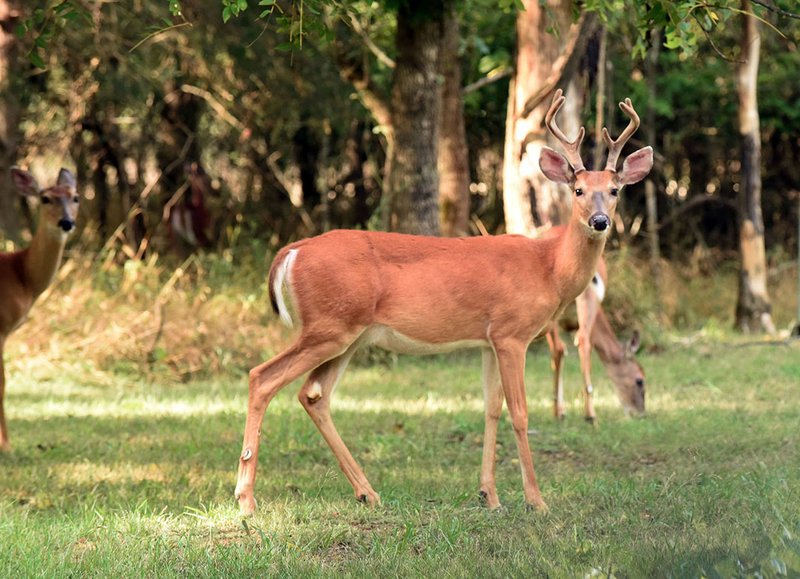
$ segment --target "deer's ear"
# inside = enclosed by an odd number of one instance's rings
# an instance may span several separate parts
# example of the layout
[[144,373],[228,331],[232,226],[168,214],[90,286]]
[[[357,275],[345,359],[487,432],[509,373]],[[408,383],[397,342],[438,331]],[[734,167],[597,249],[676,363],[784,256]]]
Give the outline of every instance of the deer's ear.
[[11,173],[12,181],[19,193],[19,194],[29,196],[38,196],[41,190],[41,189],[36,180],[29,172],[21,170],[17,167],[11,167]]
[[550,180],[557,183],[561,183],[570,184],[574,182],[574,173],[569,163],[565,157],[553,150],[547,147],[543,147],[540,154],[539,163],[540,168],[545,176]]
[[76,180],[74,175],[67,168],[62,168],[59,173],[57,181],[57,185],[62,186],[69,188],[72,193],[76,193]]
[[636,183],[645,178],[652,168],[653,164],[653,148],[649,146],[638,150],[627,157],[624,162],[622,171],[619,175],[619,182],[620,186]]
[[635,354],[639,349],[641,345],[641,339],[640,334],[638,330],[634,330],[631,338],[626,347],[627,352],[631,355]]

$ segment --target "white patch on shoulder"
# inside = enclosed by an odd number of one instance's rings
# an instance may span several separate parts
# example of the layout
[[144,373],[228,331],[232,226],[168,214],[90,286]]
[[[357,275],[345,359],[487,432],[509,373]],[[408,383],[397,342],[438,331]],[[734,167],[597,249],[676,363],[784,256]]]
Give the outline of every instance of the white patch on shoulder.
[[604,299],[606,291],[606,287],[601,277],[596,273],[593,277],[591,283],[591,287],[600,302],[602,302]]
[[275,296],[280,318],[288,327],[293,327],[293,322],[285,301],[283,295],[283,284],[290,285],[291,281],[291,268],[300,250],[292,249],[287,254],[283,261],[279,266],[273,284],[273,292]]

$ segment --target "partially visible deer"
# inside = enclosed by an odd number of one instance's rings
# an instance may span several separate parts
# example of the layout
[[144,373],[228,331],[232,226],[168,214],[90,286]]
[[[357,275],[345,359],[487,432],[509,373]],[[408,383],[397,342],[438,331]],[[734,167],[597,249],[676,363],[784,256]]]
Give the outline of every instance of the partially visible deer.
[[179,196],[174,196],[165,209],[165,218],[168,222],[170,239],[174,247],[186,249],[189,253],[199,248],[207,248],[212,245],[207,233],[211,223],[211,216],[206,206],[206,198],[212,190],[211,181],[207,174],[198,163],[194,162],[186,165],[185,170],[187,178],[187,190]]
[[39,198],[40,206],[37,230],[29,246],[19,251],[8,253],[0,253],[0,450],[4,451],[10,448],[4,411],[5,375],[3,363],[3,353],[6,339],[23,321],[37,298],[50,285],[61,262],[64,249],[69,233],[74,229],[79,207],[79,199],[73,174],[66,169],[61,169],[55,185],[42,189],[31,174],[16,168],[11,168],[12,180],[20,194]]
[[[645,377],[643,369],[634,356],[640,345],[639,333],[635,331],[630,341],[623,344],[617,338],[602,308],[602,303],[607,285],[607,276],[605,263],[602,258],[598,263],[598,270],[587,287],[576,299],[579,329],[577,335],[580,363],[584,386],[585,420],[595,422],[596,416],[593,405],[593,386],[591,378],[591,355],[593,347],[597,352],[616,389],[618,397],[627,413],[643,414],[645,410]],[[564,407],[562,365],[565,349],[558,332],[558,322],[553,322],[548,332],[547,337],[551,353],[554,376],[554,416],[560,419],[564,417]]]
[[[301,330],[295,342],[280,354],[250,371],[249,400],[235,495],[245,515],[255,511],[254,488],[262,422],[266,408],[277,392],[309,371],[298,398],[335,455],[358,500],[372,504],[381,501],[335,429],[330,412],[331,395],[354,352],[366,343],[403,353],[431,353],[476,346],[483,350],[483,374],[486,424],[480,491],[490,509],[500,506],[495,483],[495,447],[498,422],[505,397],[516,440],[526,503],[540,509],[546,508],[537,483],[528,438],[528,416],[524,380],[525,355],[530,341],[546,332],[550,323],[585,289],[596,270],[613,219],[620,187],[643,180],[652,166],[653,152],[649,146],[630,155],[618,174],[615,166],[623,145],[640,124],[629,99],[620,105],[632,120],[619,140],[609,142],[609,161],[604,171],[587,171],[578,152],[585,130],[571,143],[558,128],[554,120],[565,99],[558,90],[547,116],[547,125],[566,150],[567,158],[545,147],[539,161],[544,174],[553,181],[569,184],[575,192],[571,217],[563,235],[549,239],[533,239],[511,235],[470,238],[439,238],[366,231],[335,231],[288,245],[277,254],[269,274],[269,291],[273,308],[285,322],[301,321]],[[284,298],[284,288],[294,304],[293,317]]]

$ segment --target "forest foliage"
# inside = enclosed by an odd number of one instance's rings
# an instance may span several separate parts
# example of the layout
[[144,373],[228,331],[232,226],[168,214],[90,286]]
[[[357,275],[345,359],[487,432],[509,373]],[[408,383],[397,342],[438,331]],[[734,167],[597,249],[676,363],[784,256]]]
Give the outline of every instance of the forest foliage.
[[[111,253],[116,264],[154,253],[184,257],[197,249],[223,253],[243,244],[260,243],[270,251],[291,240],[333,228],[378,228],[388,141],[383,127],[365,108],[346,66],[358,68],[377,95],[387,99],[391,89],[397,2],[309,0],[138,0],[116,3],[65,0],[23,8],[16,23],[17,43],[9,77],[20,126],[14,162],[44,174],[62,165],[74,166],[86,198],[79,238],[82,249]],[[662,255],[668,260],[710,271],[737,253],[737,197],[741,170],[735,83],[740,27],[737,1],[712,6],[697,1],[640,3],[617,0],[587,0],[578,7],[597,13],[608,32],[609,93],[645,104],[648,100],[643,58],[657,28],[663,32],[655,79],[656,182]],[[518,1],[463,0],[455,3],[461,32],[459,51],[464,87],[485,83],[463,92],[469,160],[471,234],[504,231],[501,178],[503,135]],[[759,104],[763,145],[763,212],[768,256],[775,267],[796,253],[800,174],[800,87],[794,78],[800,67],[800,23],[782,2],[757,2],[764,46],[759,77]],[[645,196],[633,188],[626,197],[613,247],[644,253]],[[598,44],[592,38],[579,68],[591,78],[597,68]],[[34,206],[19,204],[19,242],[33,227]],[[188,238],[177,230],[173,215],[190,212],[197,230]],[[593,94],[587,94],[582,115],[591,135],[596,116]]]

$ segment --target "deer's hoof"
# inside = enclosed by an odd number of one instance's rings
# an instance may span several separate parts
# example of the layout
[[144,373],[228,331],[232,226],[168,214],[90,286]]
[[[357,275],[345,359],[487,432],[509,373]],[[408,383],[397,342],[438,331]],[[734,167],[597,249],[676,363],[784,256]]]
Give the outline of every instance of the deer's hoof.
[[256,507],[256,501],[252,495],[248,493],[236,493],[236,497],[239,503],[240,509],[240,514],[245,517],[250,517],[255,513]]
[[380,505],[381,501],[379,495],[373,491],[365,491],[361,493],[356,493],[356,498],[358,502],[374,507]]

